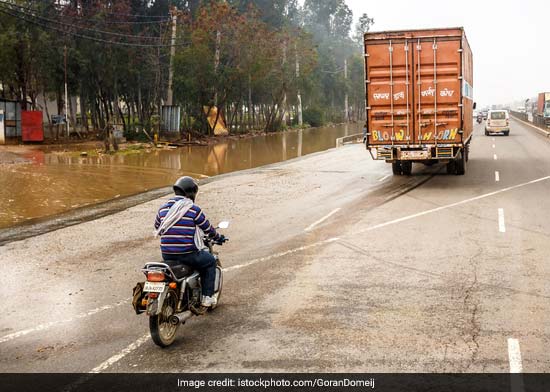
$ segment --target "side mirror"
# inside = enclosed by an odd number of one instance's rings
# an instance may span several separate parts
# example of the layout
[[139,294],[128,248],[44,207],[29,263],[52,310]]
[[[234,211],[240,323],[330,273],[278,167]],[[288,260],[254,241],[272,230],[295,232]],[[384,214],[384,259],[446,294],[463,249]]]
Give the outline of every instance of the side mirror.
[[473,109],[475,110],[477,105],[475,101],[473,104]]
[[218,224],[218,228],[223,229],[227,229],[229,226],[229,221],[222,221]]

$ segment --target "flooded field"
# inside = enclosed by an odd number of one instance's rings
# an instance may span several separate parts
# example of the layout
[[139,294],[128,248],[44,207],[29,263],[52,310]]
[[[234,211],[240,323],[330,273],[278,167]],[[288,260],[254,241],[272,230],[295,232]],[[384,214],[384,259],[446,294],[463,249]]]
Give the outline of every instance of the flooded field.
[[0,229],[33,219],[45,217],[80,207],[169,185],[180,175],[190,175],[198,179],[278,162],[334,147],[337,138],[359,132],[359,125],[351,124],[332,127],[326,127],[232,140],[227,140],[213,146],[191,146],[171,150],[159,149],[126,155],[108,155],[97,157],[77,157],[38,150],[33,150],[22,156],[33,163],[0,166]]

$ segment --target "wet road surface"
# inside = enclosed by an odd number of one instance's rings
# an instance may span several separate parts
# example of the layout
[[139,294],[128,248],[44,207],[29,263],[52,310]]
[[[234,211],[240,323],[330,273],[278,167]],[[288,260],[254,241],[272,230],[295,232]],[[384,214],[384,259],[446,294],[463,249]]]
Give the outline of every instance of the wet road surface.
[[550,267],[548,263],[550,224],[547,218],[550,202],[550,142],[526,126],[513,120],[510,137],[484,137],[482,126],[477,126],[465,177],[446,175],[442,166],[415,166],[411,177],[392,177],[390,165],[373,161],[361,145],[347,146],[280,164],[222,177],[203,186],[197,200],[212,221],[229,219],[233,225],[224,233],[232,240],[218,250],[227,270],[221,306],[208,316],[191,319],[180,331],[175,344],[162,351],[148,337],[147,318],[135,315],[128,299],[144,262],[158,259],[157,241],[152,237],[152,221],[161,200],[150,201],[111,215],[0,247],[0,274],[11,277],[2,283],[0,294],[5,301],[0,332],[0,369],[4,372],[148,372],[257,371],[286,372],[506,372],[519,365],[525,372],[543,372],[549,369]]

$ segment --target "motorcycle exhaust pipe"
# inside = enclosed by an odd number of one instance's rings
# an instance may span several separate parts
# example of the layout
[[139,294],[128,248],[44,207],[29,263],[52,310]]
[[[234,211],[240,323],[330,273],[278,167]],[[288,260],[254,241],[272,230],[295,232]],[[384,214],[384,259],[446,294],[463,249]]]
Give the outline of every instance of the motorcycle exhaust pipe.
[[169,320],[170,324],[175,325],[182,324],[186,322],[186,321],[194,315],[191,311],[186,311],[184,312],[172,315]]

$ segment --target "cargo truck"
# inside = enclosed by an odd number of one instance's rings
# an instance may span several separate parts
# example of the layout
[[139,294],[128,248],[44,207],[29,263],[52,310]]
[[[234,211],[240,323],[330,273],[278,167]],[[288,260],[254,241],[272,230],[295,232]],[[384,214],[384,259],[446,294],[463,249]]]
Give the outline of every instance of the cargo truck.
[[539,117],[539,122],[546,125],[550,125],[550,92],[544,92],[538,94],[537,106],[535,116]]
[[473,113],[475,106],[473,99],[473,66],[472,53],[463,28],[444,28],[417,30],[374,32],[364,35],[365,55],[365,82],[367,119],[363,131],[365,144],[373,159],[392,163],[393,175],[410,175],[413,163],[433,164],[438,162],[446,164],[447,172],[451,174],[464,175],[473,129]]

